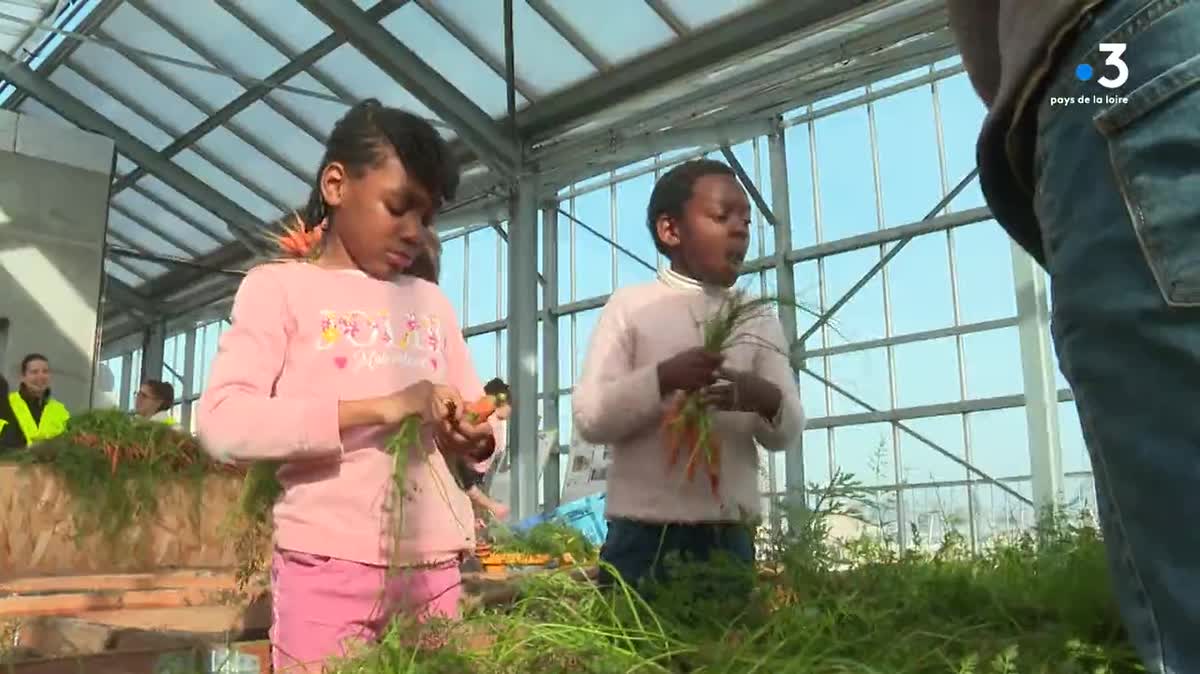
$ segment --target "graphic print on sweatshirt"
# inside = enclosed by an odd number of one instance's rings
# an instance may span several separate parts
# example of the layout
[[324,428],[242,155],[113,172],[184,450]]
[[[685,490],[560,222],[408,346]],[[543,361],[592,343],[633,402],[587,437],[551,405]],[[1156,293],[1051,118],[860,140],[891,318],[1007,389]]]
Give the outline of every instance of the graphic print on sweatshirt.
[[336,367],[354,372],[372,371],[389,366],[415,367],[438,371],[445,350],[446,340],[439,316],[413,313],[395,316],[386,310],[378,311],[353,310],[345,311],[320,310],[320,331],[316,346],[319,351],[331,351],[340,346],[333,358]]

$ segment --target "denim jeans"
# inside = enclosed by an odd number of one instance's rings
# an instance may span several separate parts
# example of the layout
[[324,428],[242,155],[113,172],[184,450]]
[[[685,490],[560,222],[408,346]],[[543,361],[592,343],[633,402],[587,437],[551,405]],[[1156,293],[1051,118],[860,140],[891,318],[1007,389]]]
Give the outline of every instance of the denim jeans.
[[[1109,0],[1083,22],[1061,54],[1038,110],[1035,163],[1035,208],[1042,231],[1053,298],[1052,330],[1062,369],[1073,390],[1094,472],[1097,501],[1118,601],[1131,638],[1150,672],[1181,674],[1200,673],[1200,529],[1194,521],[1200,513],[1200,0]],[[1128,81],[1113,91],[1100,87],[1095,78],[1116,73],[1099,49],[1101,43],[1125,43]],[[1050,98],[1099,96],[1104,100],[1051,106]],[[1096,73],[1089,81],[1079,81],[1076,65],[1090,63]],[[1128,99],[1113,104],[1109,95]]]
[[[608,532],[600,554],[601,560],[612,566],[631,587],[644,590],[647,583],[669,583],[670,560],[675,559],[682,563],[707,563],[724,554],[730,562],[752,565],[755,558],[755,548],[751,528],[740,524],[656,524],[624,519],[609,520]],[[602,566],[599,581],[600,586],[609,586],[614,582],[608,569]],[[722,587],[722,592],[731,592],[736,588]]]

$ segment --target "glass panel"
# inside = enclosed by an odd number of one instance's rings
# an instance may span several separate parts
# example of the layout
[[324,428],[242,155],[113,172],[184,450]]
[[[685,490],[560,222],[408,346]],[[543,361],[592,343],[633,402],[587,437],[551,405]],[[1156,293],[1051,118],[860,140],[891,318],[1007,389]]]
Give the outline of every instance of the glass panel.
[[264,103],[258,102],[248,107],[233,118],[231,123],[263,146],[276,153],[291,164],[290,168],[298,170],[307,177],[306,183],[315,181],[316,171],[324,152],[324,145]]
[[[902,468],[902,480],[907,483],[955,481],[967,478],[966,468],[902,429],[898,434],[900,443]],[[905,420],[903,424],[958,458],[965,458],[965,433],[962,415],[954,415]]]
[[270,27],[270,31],[294,52],[299,53],[326,37],[331,32],[327,25],[306,11],[297,11],[292,5],[263,2],[259,0],[227,0],[228,4],[235,6],[260,26],[254,28]]
[[[464,45],[452,36],[416,3],[408,3],[380,23],[423,60],[432,67],[488,114],[494,117],[500,117],[506,114],[507,106],[506,84],[504,78],[498,75]],[[522,106],[528,102],[518,92],[517,105]]]
[[[274,220],[281,213],[278,208],[264,200],[241,183],[228,175],[191,150],[183,150],[171,160],[230,198],[261,220],[268,221]],[[276,171],[280,170],[276,164]]]
[[970,399],[1023,394],[1024,390],[1019,339],[1017,327],[1011,327],[964,335],[963,340],[967,395]]
[[72,56],[71,63],[81,64],[90,73],[123,98],[130,101],[136,101],[163,119],[169,121],[175,130],[189,129],[202,122],[207,115],[186,100],[174,89],[160,81],[115,50],[85,41]]
[[693,0],[666,0],[666,4],[674,14],[682,20],[690,29],[694,30],[747,10],[761,4],[763,0],[706,0],[700,3]]
[[303,181],[263,155],[224,127],[217,127],[196,142],[196,146],[207,151],[212,155],[230,163],[244,179],[272,197],[275,201],[288,207],[300,206],[307,200],[309,187]]
[[96,87],[68,68],[59,68],[48,79],[89,107],[102,115],[127,132],[156,150],[160,150],[168,145],[173,139],[171,135],[137,114]]
[[119,205],[138,217],[153,224],[160,229],[201,253],[214,251],[220,243],[186,223],[133,190],[126,190],[113,197],[113,203]]
[[114,209],[110,209],[109,216],[109,226],[110,232],[129,240],[132,244],[146,251],[157,255],[183,257],[191,257],[188,252],[178,248]]
[[[120,4],[104,24],[104,33],[115,36],[135,36],[138,49],[193,63],[211,65],[149,18],[127,3]],[[185,91],[214,109],[221,107],[242,93],[244,89],[229,77],[191,67],[176,65],[155,59],[151,65],[168,79],[168,85],[181,91]]]
[[675,38],[675,32],[642,0],[609,0],[605,2],[578,2],[574,0],[548,0],[548,4],[556,10],[576,32],[584,36],[592,48],[612,64],[618,64],[657,48],[664,46]]
[[[514,34],[520,36],[515,42],[515,66],[518,76],[535,87],[535,94],[542,95],[559,90],[594,73],[595,69],[535,12],[524,2],[514,2]],[[460,26],[499,62],[504,63],[504,31],[503,4],[498,2],[462,2],[455,0],[428,0],[430,4]]]
[[185,197],[174,189],[152,176],[145,176],[137,181],[138,187],[207,227],[211,231],[224,236],[227,242],[233,240],[234,236],[226,223],[215,215],[204,209]]
[[896,345],[894,351],[897,398],[896,406],[902,408],[938,404],[960,400],[959,372],[955,338],[946,338]]
[[374,97],[387,105],[405,109],[413,113],[433,120],[436,116],[423,104],[400,86],[373,63],[350,45],[343,45],[316,63],[322,72],[336,73],[338,82],[357,100]]

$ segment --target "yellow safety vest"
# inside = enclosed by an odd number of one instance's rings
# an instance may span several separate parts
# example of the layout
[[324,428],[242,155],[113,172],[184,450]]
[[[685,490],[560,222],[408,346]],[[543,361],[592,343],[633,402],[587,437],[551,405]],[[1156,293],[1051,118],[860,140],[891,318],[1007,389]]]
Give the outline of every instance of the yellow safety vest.
[[29,445],[51,439],[65,432],[70,415],[65,406],[53,398],[49,398],[45,403],[39,424],[34,422],[32,413],[24,399],[20,395],[18,391],[12,391],[9,396],[9,401],[19,425]]

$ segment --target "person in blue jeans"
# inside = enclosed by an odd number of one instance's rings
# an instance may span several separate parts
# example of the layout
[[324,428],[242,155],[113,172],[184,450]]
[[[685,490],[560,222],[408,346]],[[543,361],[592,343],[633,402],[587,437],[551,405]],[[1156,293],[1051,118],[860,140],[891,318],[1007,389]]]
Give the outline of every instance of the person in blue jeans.
[[1200,288],[1200,0],[949,0],[950,17],[968,74],[989,109],[978,143],[981,187],[995,218],[1050,273],[1053,298],[1052,332],[1063,372],[1072,387],[1093,466],[1098,506],[1117,596],[1127,630],[1149,672],[1168,674],[1200,673],[1200,532],[1191,519],[1200,512]]

